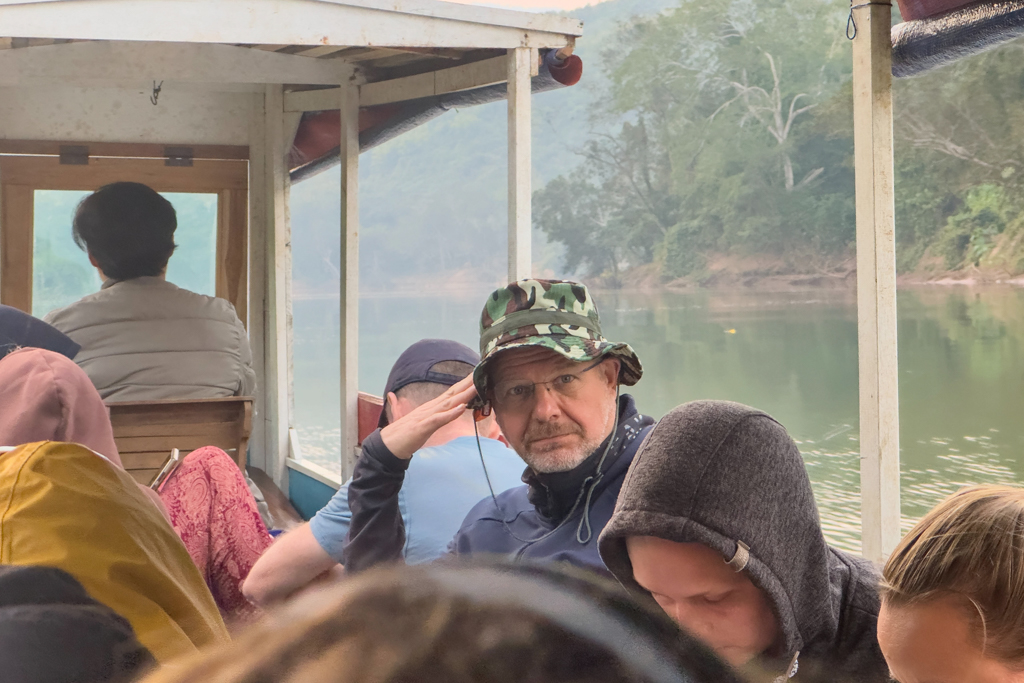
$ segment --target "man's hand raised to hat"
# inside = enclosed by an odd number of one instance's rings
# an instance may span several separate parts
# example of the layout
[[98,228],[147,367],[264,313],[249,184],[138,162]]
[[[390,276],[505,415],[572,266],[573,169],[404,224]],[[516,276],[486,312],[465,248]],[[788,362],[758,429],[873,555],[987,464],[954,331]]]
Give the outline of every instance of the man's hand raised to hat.
[[451,387],[440,396],[419,406],[397,420],[381,429],[380,436],[385,445],[395,457],[407,460],[424,445],[434,432],[463,415],[467,408],[467,403],[477,395],[471,374]]

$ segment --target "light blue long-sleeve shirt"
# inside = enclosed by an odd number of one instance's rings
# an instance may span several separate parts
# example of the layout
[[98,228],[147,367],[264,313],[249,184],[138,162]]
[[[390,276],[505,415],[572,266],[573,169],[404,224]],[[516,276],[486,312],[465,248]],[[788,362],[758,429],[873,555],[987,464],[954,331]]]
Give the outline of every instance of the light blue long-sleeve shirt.
[[[459,529],[467,513],[481,500],[491,496],[474,436],[463,436],[442,445],[419,450],[413,455],[398,501],[406,532],[404,556],[408,565],[429,562],[444,554],[449,543]],[[319,545],[335,560],[344,563],[343,550],[351,519],[351,512],[348,505],[348,482],[346,482],[323,509],[310,520],[310,528]],[[499,441],[481,437],[480,445],[495,494],[522,485],[521,477],[526,466],[515,452]]]

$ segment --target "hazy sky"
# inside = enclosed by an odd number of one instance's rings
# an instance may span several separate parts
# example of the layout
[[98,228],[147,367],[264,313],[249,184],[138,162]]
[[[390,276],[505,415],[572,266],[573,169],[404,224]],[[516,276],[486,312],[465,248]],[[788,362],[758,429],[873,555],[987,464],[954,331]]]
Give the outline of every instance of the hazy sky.
[[591,4],[596,4],[603,0],[485,0],[450,0],[466,4],[474,4],[506,7],[512,9],[557,10],[571,10]]

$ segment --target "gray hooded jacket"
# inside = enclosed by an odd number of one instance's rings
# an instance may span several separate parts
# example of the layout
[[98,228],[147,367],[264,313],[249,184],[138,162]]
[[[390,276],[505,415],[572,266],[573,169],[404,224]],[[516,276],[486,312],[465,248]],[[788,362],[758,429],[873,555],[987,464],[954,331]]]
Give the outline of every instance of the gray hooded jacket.
[[827,681],[865,683],[889,681],[887,668],[877,643],[876,626],[879,604],[876,568],[868,561],[829,547],[823,536],[810,482],[797,446],[778,422],[764,413],[736,403],[699,400],[679,406],[665,416],[643,443],[627,474],[612,517],[599,539],[600,553],[609,570],[629,589],[644,592],[634,579],[625,541],[630,536],[653,536],[677,542],[699,542],[721,553],[725,560],[735,557],[741,541],[750,549],[745,570],[753,582],[769,596],[781,626],[782,640],[765,657],[764,665],[782,670],[798,651],[801,667],[829,675]]

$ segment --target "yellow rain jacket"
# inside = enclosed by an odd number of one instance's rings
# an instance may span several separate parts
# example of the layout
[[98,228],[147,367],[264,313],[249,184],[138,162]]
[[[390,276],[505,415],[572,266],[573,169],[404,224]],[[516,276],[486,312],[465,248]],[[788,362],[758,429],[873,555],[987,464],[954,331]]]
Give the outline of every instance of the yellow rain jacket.
[[202,577],[174,530],[128,474],[81,445],[66,443],[42,442],[27,444],[0,455],[0,564],[54,566],[74,575],[92,597],[128,619],[139,639],[161,663],[204,647],[229,641],[228,633],[213,598]]

